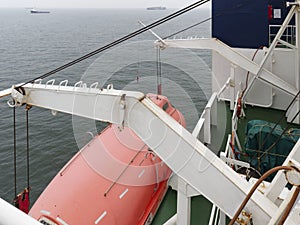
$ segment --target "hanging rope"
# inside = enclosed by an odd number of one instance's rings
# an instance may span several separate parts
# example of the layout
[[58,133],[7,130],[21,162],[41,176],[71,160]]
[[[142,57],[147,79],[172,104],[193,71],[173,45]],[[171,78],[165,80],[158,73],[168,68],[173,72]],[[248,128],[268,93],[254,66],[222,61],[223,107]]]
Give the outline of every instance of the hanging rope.
[[27,157],[27,187],[30,188],[30,180],[29,173],[30,175],[29,166],[29,119],[28,112],[30,108],[27,105],[26,110],[26,140],[27,144],[26,147],[27,145],[26,151],[27,149],[26,153],[27,151],[26,157],[27,155],[26,159]]
[[[16,110],[14,106],[13,111],[13,125],[14,149],[14,186],[15,196],[17,196],[17,163],[16,144]],[[27,185],[28,189],[30,187],[30,183],[29,174],[30,174],[29,167],[29,121],[28,112],[30,108],[27,107],[26,110],[26,142],[27,142],[26,146],[27,170]]]
[[13,108],[13,129],[14,145],[14,188],[15,196],[17,196],[17,161],[16,157],[17,159],[16,150],[16,110],[14,106]]
[[[72,61],[57,68],[40,76],[28,81],[21,85],[22,86],[23,86],[29,83],[33,83],[34,81],[39,79],[43,79],[54,74],[80,62],[93,56],[102,52],[123,42],[143,33],[151,29],[164,23],[190,11],[210,1],[211,0],[200,0],[195,3],[188,6],[171,14],[148,25],[121,38],[91,52],[83,56]],[[168,36],[162,39],[166,39],[187,30],[192,28],[212,19],[213,18],[208,18],[204,20],[193,25]],[[251,0],[247,0],[248,3],[238,4],[232,8],[232,10],[238,8],[240,8],[252,2]],[[226,13],[220,13],[216,15],[214,15],[214,18],[221,16]]]
[[210,1],[211,0],[200,0],[186,7],[158,20],[157,21],[150,24],[129,34],[110,43],[91,52],[87,54],[68,63],[40,76],[28,81],[21,85],[22,86],[23,86],[29,83],[33,83],[35,80],[39,79],[43,79],[58,72],[63,70],[76,64],[91,57],[104,51],[117,45],[145,32],[164,23],[190,11]]
[[157,67],[157,93],[158,95],[162,95],[162,88],[161,73],[161,63],[160,52],[160,48],[158,45],[157,50],[157,59],[156,63]]
[[13,115],[14,145],[14,185],[15,197],[13,200],[15,207],[28,214],[29,210],[30,203],[29,196],[30,189],[29,176],[29,126],[28,111],[30,108],[28,105],[26,108],[26,127],[27,145],[26,150],[27,154],[27,188],[24,189],[21,193],[17,194],[17,164],[16,143],[16,110],[14,106],[13,109]]

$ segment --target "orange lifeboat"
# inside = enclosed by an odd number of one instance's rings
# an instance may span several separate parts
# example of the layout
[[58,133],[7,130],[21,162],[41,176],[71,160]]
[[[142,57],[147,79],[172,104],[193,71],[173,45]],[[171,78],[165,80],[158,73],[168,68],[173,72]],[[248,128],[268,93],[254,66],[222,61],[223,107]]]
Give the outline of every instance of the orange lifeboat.
[[[29,215],[35,218],[43,224],[54,225],[68,225],[79,224],[86,225],[90,224],[103,225],[135,225],[150,224],[167,190],[167,183],[172,171],[129,128],[119,129],[117,125],[109,125],[89,143],[74,156],[54,178],[38,199],[30,210]],[[182,125],[185,126],[185,121],[182,115],[178,110],[174,108],[166,97],[159,95],[149,94],[146,96]]]

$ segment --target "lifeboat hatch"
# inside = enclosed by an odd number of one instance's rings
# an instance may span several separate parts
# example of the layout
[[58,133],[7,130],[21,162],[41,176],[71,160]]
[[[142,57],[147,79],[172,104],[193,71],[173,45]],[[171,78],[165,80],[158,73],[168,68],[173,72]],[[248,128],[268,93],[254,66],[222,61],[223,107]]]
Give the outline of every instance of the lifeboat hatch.
[[39,220],[40,223],[46,225],[58,225],[58,224],[45,217],[41,217]]

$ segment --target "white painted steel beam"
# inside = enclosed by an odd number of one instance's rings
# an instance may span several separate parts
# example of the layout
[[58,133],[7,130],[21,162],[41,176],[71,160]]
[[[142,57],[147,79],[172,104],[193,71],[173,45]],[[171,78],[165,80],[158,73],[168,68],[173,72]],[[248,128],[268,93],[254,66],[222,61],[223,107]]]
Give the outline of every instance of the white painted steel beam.
[[295,87],[283,80],[276,75],[264,68],[261,69],[259,65],[240,53],[231,48],[227,45],[221,41],[215,38],[198,38],[196,39],[183,39],[165,40],[165,47],[170,48],[177,48],[200,49],[207,49],[212,50],[217,52],[224,57],[234,64],[246,70],[255,75],[258,75],[257,78],[294,96],[298,93]]
[[177,214],[176,214],[167,221],[162,225],[177,225],[177,221],[176,223],[177,219]]
[[23,100],[26,104],[70,114],[87,118],[109,122],[121,125],[124,119],[124,110],[121,97],[125,93],[127,101],[133,100],[134,102],[142,100],[145,96],[143,93],[137,92],[129,92],[112,89],[103,89],[78,87],[49,85],[47,87],[43,84],[28,84],[24,87],[26,94]]
[[188,225],[190,224],[191,210],[191,197],[188,196],[187,192],[188,184],[180,178],[178,178],[178,182],[177,199],[177,219],[176,224],[179,225]]
[[[212,202],[229,216],[232,217],[250,189],[251,185],[244,180],[239,176],[220,159],[190,133],[143,94],[138,92],[134,92],[113,90],[101,90],[94,88],[79,88],[60,86],[37,84],[29,84],[24,86],[26,95],[22,102],[32,105],[72,114],[84,117],[118,124],[122,124],[132,129],[179,177]],[[277,210],[277,206],[266,197],[257,191],[247,205],[246,210],[253,213],[254,223],[267,224],[273,214]]]
[[[286,187],[287,181],[285,177],[285,173],[283,172],[278,172],[274,178],[270,186],[267,190],[265,194],[269,199],[275,203],[278,197],[285,187]],[[295,145],[294,147],[287,157],[283,164],[283,165],[288,166],[295,166],[293,163],[295,160],[299,162],[300,156],[300,142],[298,141]]]
[[[285,19],[282,25],[276,35],[273,41],[269,47],[267,52],[265,56],[263,58],[259,66],[259,71],[255,74],[255,78],[258,78],[262,73],[264,69],[264,67],[267,61],[273,53],[276,46],[281,37],[284,33],[286,30],[286,29],[294,15],[297,9],[298,10],[300,9],[294,5],[293,5]],[[253,85],[255,81],[255,79],[253,79],[250,83],[247,89],[244,94],[244,99]],[[296,90],[296,92],[298,88],[299,89],[298,87]],[[296,64],[298,64],[297,62]]]
[[42,225],[38,221],[34,219],[18,209],[7,202],[0,198],[0,224],[3,225]]

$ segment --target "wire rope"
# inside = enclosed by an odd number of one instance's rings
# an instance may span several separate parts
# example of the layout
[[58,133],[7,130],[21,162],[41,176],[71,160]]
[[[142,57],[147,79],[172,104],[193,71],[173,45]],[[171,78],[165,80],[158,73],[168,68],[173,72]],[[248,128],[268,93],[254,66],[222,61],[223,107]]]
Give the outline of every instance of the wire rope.
[[93,56],[113,47],[134,37],[147,31],[164,23],[177,17],[198,7],[210,1],[211,0],[200,0],[186,7],[175,12],[144,27],[135,31],[116,40],[91,52],[76,59],[55,69],[48,72],[40,76],[26,82],[19,86],[21,86],[21,87],[29,83],[33,83],[34,81],[39,79],[43,79],[63,70],[76,64]]

